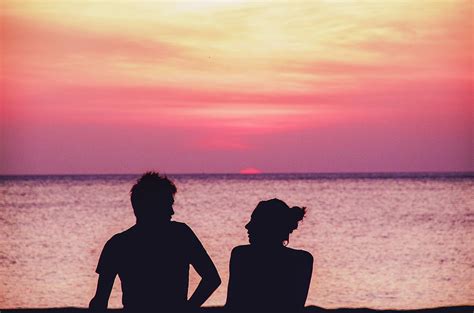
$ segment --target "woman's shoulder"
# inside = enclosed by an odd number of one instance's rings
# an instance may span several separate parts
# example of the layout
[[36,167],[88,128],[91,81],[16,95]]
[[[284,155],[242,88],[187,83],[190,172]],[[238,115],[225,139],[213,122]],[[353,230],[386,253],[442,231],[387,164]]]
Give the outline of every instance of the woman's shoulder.
[[238,256],[247,254],[251,252],[252,248],[250,245],[241,245],[233,248],[231,254],[233,256]]
[[[285,254],[289,259],[297,260],[302,263],[313,263],[313,258],[312,254],[307,251],[285,247],[282,247],[283,249],[273,252],[283,257]],[[231,255],[233,258],[237,258],[252,255],[258,255],[262,253],[260,252],[250,245],[241,245],[233,248]]]
[[286,249],[287,253],[295,258],[298,258],[301,262],[310,263],[312,264],[314,259],[311,253],[307,251],[303,250],[295,249],[286,247]]

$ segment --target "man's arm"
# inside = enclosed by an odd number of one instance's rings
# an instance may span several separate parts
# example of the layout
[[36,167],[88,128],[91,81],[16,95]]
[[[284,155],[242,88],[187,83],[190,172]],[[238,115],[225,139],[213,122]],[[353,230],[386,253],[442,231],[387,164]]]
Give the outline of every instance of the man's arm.
[[190,235],[191,251],[191,264],[195,269],[197,273],[201,276],[201,281],[187,303],[192,307],[200,307],[218,287],[221,283],[221,280],[217,270],[214,264],[199,240],[189,227]]
[[96,293],[92,299],[89,304],[89,309],[95,311],[105,311],[107,308],[109,299],[114,282],[116,274],[100,274],[99,276]]
[[103,249],[100,256],[96,271],[99,275],[96,293],[92,299],[89,304],[89,308],[96,311],[107,310],[108,302],[114,282],[116,276],[118,272],[117,269],[118,258],[117,253],[117,237],[115,236],[108,240]]

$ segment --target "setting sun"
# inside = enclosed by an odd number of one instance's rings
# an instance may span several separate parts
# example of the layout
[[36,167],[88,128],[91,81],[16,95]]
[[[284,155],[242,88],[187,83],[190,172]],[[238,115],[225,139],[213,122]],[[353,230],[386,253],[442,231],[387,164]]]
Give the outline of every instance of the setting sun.
[[240,170],[239,173],[242,174],[261,174],[262,172],[262,171],[256,168],[255,168],[249,167],[251,168],[245,168]]

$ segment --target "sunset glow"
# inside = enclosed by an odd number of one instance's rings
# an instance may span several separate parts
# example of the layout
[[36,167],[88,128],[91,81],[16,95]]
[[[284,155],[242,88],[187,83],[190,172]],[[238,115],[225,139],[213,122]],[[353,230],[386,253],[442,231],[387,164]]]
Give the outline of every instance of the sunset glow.
[[261,174],[262,172],[261,170],[254,168],[244,168],[246,169],[242,169],[238,172],[241,174]]
[[473,50],[472,19],[473,5],[471,1],[297,1],[259,2],[227,0],[208,2],[99,1],[1,1],[0,174],[39,173],[134,173],[152,168],[171,173],[188,172],[238,172],[249,164],[265,172],[322,171],[472,171]]

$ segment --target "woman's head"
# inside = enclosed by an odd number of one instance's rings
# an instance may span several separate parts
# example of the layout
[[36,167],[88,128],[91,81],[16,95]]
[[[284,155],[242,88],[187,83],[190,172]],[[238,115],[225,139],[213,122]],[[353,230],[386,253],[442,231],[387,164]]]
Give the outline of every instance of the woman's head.
[[254,210],[249,223],[245,226],[248,231],[250,244],[280,244],[289,240],[289,234],[293,232],[298,226],[298,222],[304,218],[306,211],[306,207],[290,207],[283,201],[275,198],[270,200],[260,202]]

